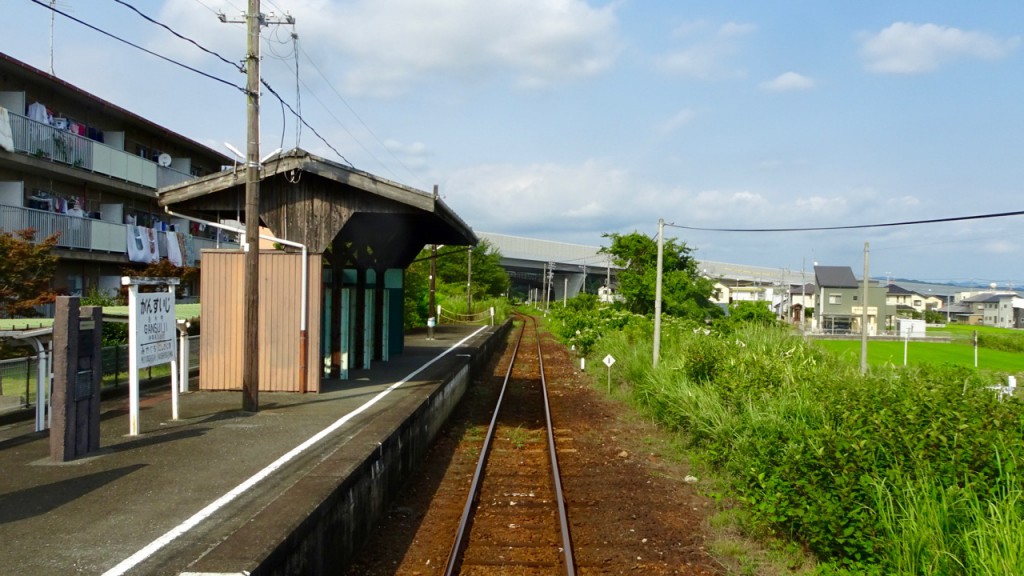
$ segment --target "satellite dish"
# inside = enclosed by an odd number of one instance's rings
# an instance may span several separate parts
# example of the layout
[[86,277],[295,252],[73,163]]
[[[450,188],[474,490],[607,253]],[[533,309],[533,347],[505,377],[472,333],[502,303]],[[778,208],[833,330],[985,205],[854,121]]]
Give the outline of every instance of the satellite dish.
[[161,153],[158,157],[158,164],[163,167],[167,167],[171,165],[172,159],[170,155],[166,153]]

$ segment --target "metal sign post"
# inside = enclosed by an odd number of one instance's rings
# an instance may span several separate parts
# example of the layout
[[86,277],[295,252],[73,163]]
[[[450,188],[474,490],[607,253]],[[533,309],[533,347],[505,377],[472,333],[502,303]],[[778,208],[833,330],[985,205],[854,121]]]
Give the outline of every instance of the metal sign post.
[[[122,277],[122,285],[129,286],[129,408],[130,414],[129,435],[139,435],[139,369],[169,363],[171,367],[172,419],[178,420],[178,369],[174,288],[180,281],[176,278],[144,278]],[[138,286],[167,286],[166,292],[139,293]]]
[[608,392],[610,395],[611,387],[611,368],[615,361],[614,357],[609,354],[603,359],[603,363],[607,366],[607,372]]

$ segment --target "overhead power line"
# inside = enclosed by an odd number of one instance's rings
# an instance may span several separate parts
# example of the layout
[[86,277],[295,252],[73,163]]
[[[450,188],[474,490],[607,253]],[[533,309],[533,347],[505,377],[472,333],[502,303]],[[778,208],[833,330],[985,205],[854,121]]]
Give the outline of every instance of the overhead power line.
[[240,64],[229,60],[223,56],[201,45],[194,40],[183,35],[171,28],[165,24],[158,21],[145,14],[134,6],[122,0],[112,0],[128,8],[144,19],[154,24],[163,28],[178,38],[190,43],[202,51],[215,57],[233,67],[240,72],[245,73],[244,67]]
[[58,9],[40,0],[31,0],[31,1],[68,19],[120,42],[172,64],[180,67],[212,80],[226,85],[245,93],[246,89],[221,78],[217,77],[175,60],[157,53],[95,26]]
[[345,163],[354,168],[354,165],[330,143],[314,128],[264,80],[260,79],[261,84],[285,106],[296,118],[304,126],[314,133],[320,140],[340,157]]
[[[376,134],[359,115],[335,87],[333,82],[329,79],[305,50],[301,50],[303,55],[309,63],[325,82],[335,95],[346,107],[366,130],[396,162],[400,165],[414,178],[418,179],[416,174],[399,158],[394,153]],[[332,115],[335,119],[353,138],[372,157],[379,163],[386,168],[386,166],[371,152],[346,128],[336,116]],[[325,104],[325,109],[330,110]]]
[[1024,215],[1024,211],[1009,212],[953,217],[884,223],[838,226],[819,227],[769,228],[716,228],[687,226],[670,223],[665,223],[666,226],[682,229],[698,231],[725,232],[752,232],[756,233],[775,232],[793,232],[839,230],[876,228],[928,224],[961,221],[1007,217]]

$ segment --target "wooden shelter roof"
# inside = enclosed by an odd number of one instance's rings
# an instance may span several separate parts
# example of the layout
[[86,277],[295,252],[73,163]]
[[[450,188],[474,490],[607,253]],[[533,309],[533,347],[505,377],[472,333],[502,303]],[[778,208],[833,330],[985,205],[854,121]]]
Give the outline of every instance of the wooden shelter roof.
[[[294,149],[267,160],[261,167],[260,206],[261,222],[277,237],[306,245],[311,253],[325,253],[330,246],[339,264],[377,268],[406,267],[426,244],[475,245],[478,240],[472,229],[439,198],[433,195],[314,155],[300,149]],[[222,216],[244,215],[245,169],[240,164],[237,169],[224,171],[158,191],[158,203],[176,212],[213,221]]]

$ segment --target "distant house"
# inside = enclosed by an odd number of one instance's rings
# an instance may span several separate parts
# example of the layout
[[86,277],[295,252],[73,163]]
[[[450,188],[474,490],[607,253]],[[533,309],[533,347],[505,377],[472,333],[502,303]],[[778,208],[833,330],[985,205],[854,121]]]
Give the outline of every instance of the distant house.
[[[897,316],[908,316],[915,312],[919,312],[923,311],[923,299],[915,292],[906,289],[895,284],[888,284],[886,288],[886,304],[891,307],[895,308]],[[915,298],[919,301],[919,307],[913,305]]]
[[967,323],[1006,328],[1024,328],[1024,298],[1014,292],[986,292],[967,297],[959,302],[958,319]]
[[[846,266],[815,266],[814,271],[817,288],[815,298],[815,329],[822,332],[835,333],[861,332],[865,328],[861,324],[864,307],[862,285],[853,274],[852,269]],[[892,326],[894,315],[893,308],[886,304],[887,298],[886,288],[882,286],[872,286],[868,284],[867,329],[869,335],[878,334],[880,319],[883,327]]]
[[802,313],[809,309],[813,309],[815,304],[815,296],[817,289],[815,284],[808,283],[804,285],[791,286],[787,294],[787,304],[789,316],[789,321],[793,323],[799,323]]
[[922,295],[924,304],[924,310],[939,310],[946,306],[948,297],[942,297],[935,295],[929,294],[927,295]]

